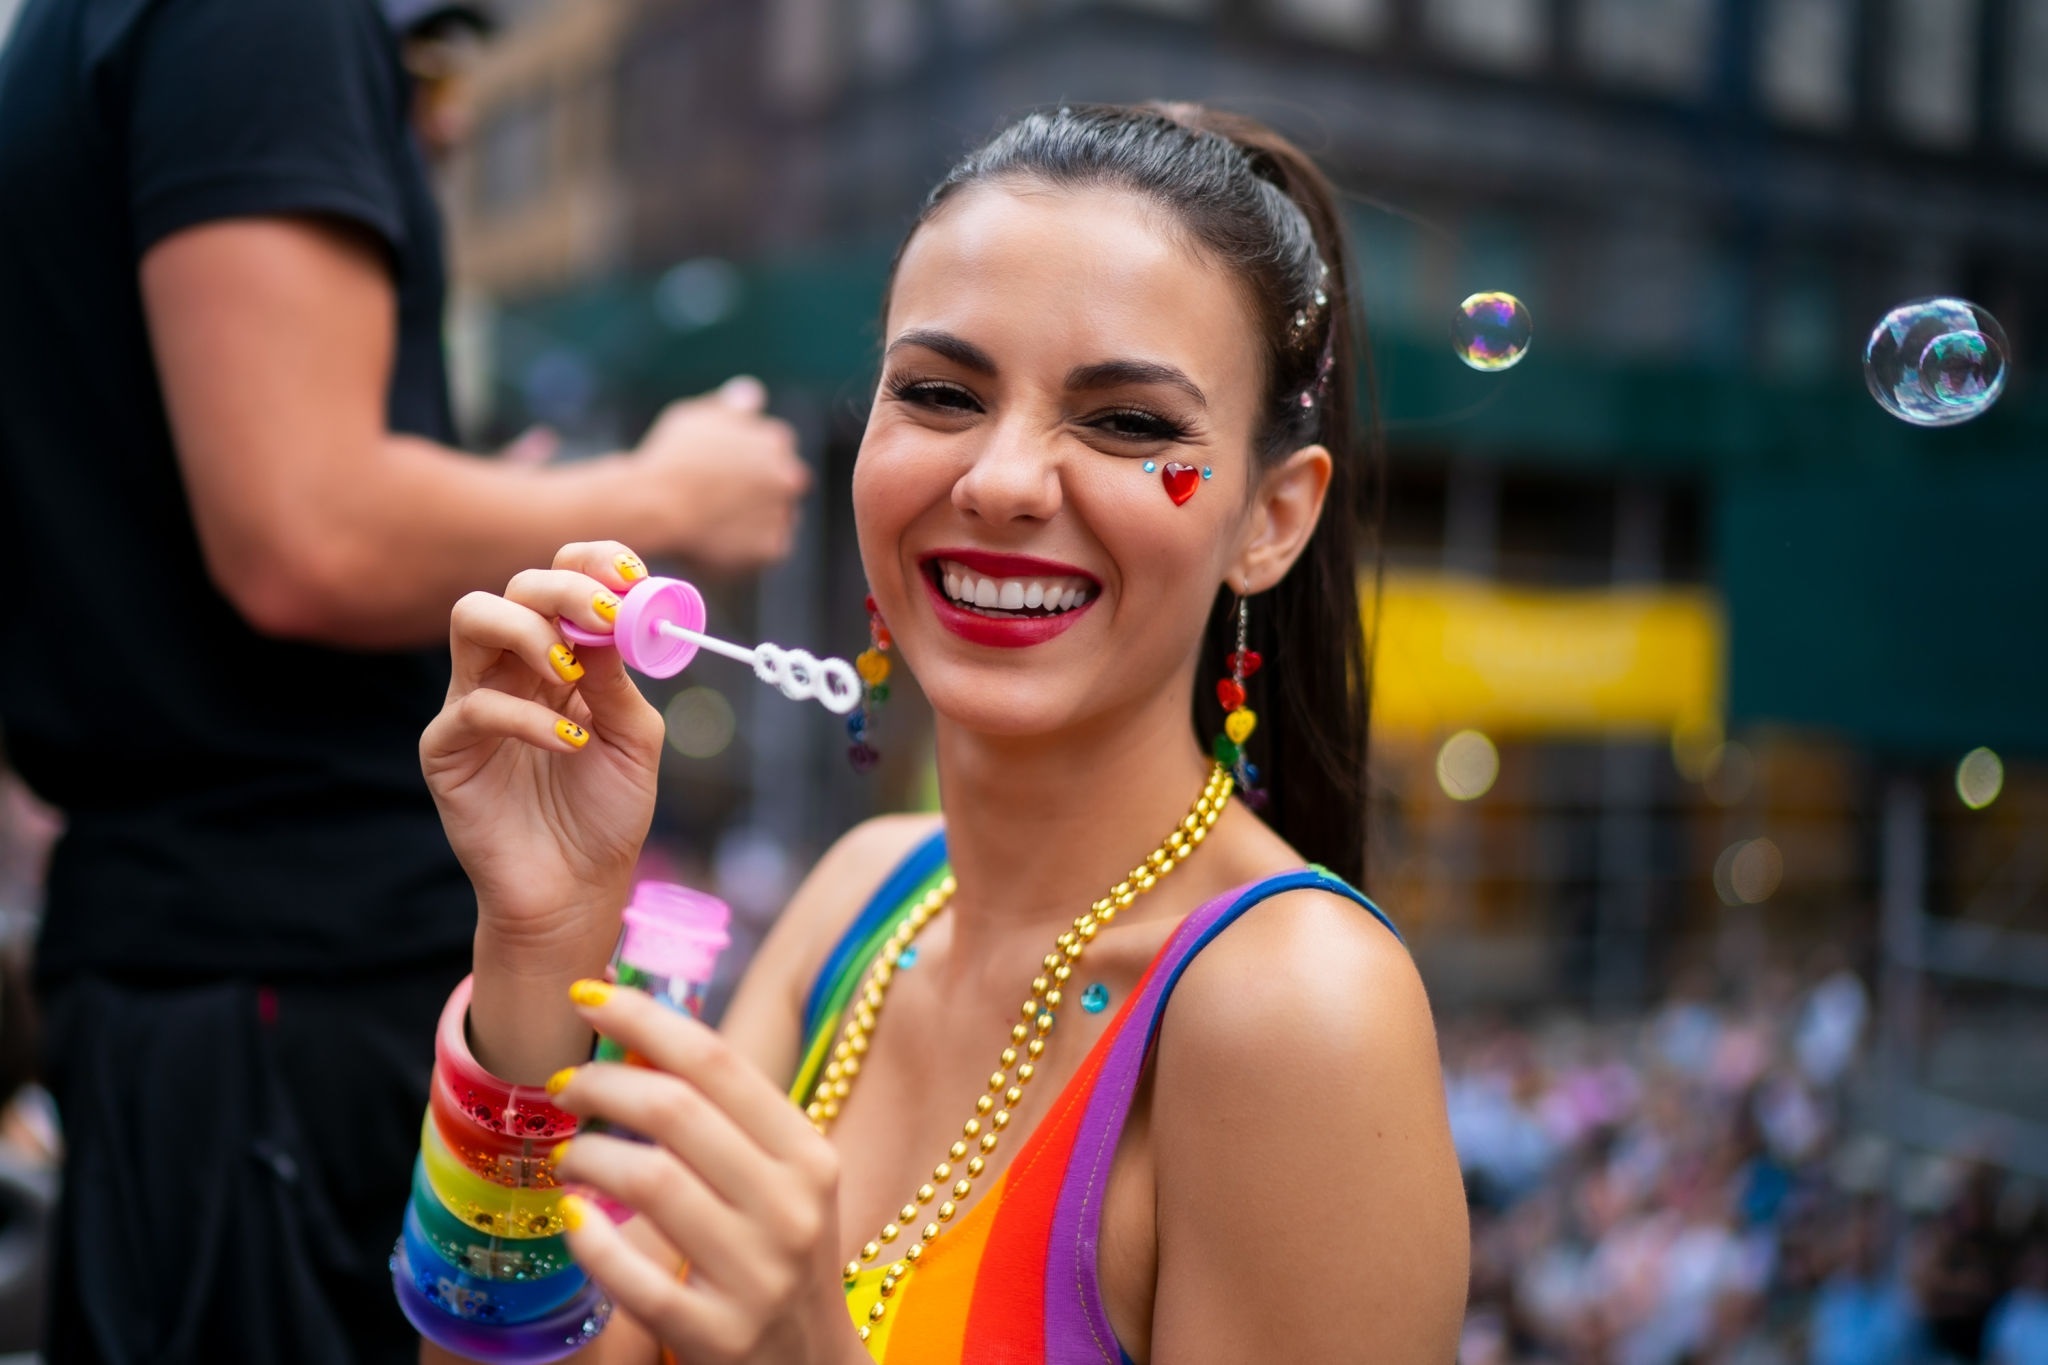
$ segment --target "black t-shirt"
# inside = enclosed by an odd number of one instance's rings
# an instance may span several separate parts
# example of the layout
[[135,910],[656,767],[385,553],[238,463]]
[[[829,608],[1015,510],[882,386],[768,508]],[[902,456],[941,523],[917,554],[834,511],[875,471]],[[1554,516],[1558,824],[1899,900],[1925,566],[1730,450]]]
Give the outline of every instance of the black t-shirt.
[[0,57],[0,576],[17,605],[0,616],[0,736],[17,771],[69,818],[51,872],[38,968],[47,980],[83,970],[129,976],[283,974],[371,969],[461,949],[474,928],[473,896],[447,844],[418,770],[417,739],[447,686],[446,652],[351,653],[261,637],[242,621],[207,575],[178,466],[140,302],[139,263],[152,245],[190,226],[230,217],[314,213],[354,223],[384,243],[397,289],[397,348],[387,407],[391,429],[445,440],[452,434],[439,332],[445,282],[430,184],[408,121],[409,91],[395,42],[373,0],[28,0]]

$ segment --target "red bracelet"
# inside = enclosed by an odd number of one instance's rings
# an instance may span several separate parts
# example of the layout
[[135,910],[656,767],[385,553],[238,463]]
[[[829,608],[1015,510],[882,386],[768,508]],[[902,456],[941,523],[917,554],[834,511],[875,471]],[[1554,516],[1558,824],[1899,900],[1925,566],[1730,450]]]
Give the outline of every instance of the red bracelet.
[[483,1130],[511,1139],[560,1141],[576,1132],[580,1120],[555,1105],[543,1086],[514,1085],[489,1074],[473,1057],[466,1038],[467,1016],[474,978],[466,976],[451,994],[440,1020],[436,1037],[435,1086],[445,1086],[456,1111]]
[[478,1124],[461,1110],[442,1073],[437,1070],[430,1093],[430,1108],[434,1125],[449,1150],[469,1169],[493,1183],[515,1188],[544,1188],[556,1186],[551,1154],[559,1138],[517,1139]]

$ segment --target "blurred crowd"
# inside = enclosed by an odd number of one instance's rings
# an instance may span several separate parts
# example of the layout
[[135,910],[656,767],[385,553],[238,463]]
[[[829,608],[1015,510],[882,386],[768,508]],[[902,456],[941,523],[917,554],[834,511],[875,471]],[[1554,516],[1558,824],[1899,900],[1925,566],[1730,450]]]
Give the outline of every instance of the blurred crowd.
[[1699,974],[1681,978],[1666,999],[1641,1016],[1597,1024],[1578,1014],[1526,1025],[1476,1020],[1446,1025],[1444,1047],[1451,1116],[1474,1213],[1472,1295],[1459,1365],[2048,1365],[2048,1210],[2035,1183],[1990,1167],[1904,1155],[1858,1127],[1859,1099],[1871,1084],[1869,991],[1853,972],[1835,965],[1800,979],[1765,972],[1730,990]]

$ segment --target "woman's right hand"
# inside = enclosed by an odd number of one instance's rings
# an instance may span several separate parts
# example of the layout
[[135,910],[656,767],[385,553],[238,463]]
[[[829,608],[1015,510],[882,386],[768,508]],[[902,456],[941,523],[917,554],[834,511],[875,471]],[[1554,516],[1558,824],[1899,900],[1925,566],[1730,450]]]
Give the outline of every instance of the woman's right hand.
[[444,708],[421,737],[422,766],[454,851],[473,882],[479,904],[478,999],[485,997],[487,967],[504,966],[517,975],[590,974],[608,952],[652,815],[664,728],[659,715],[634,686],[614,649],[572,650],[556,628],[557,617],[594,631],[608,631],[620,596],[647,572],[636,554],[616,541],[565,545],[550,569],[522,571],[501,595],[470,593],[454,607],[451,629],[452,678]]

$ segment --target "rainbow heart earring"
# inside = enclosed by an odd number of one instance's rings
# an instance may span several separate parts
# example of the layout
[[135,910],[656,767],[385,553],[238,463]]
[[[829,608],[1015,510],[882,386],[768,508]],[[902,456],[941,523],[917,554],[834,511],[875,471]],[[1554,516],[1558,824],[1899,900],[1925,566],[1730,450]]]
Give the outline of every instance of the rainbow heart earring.
[[1212,742],[1212,754],[1216,761],[1230,768],[1245,801],[1254,809],[1262,808],[1268,800],[1267,791],[1256,787],[1260,771],[1245,758],[1244,745],[1257,727],[1258,716],[1247,704],[1246,682],[1262,665],[1263,657],[1247,648],[1248,624],[1248,598],[1240,594],[1237,613],[1236,648],[1225,657],[1226,674],[1216,685],[1217,698],[1225,713],[1224,729]]
[[867,595],[864,604],[869,616],[871,647],[856,657],[855,668],[865,685],[865,695],[862,704],[848,717],[847,730],[851,742],[847,756],[855,772],[869,772],[879,761],[881,755],[867,740],[873,708],[887,702],[889,695],[888,681],[892,666],[887,654],[894,642],[872,595]]
[[1205,466],[1198,471],[1193,466],[1178,462],[1168,462],[1162,467],[1158,461],[1148,460],[1143,463],[1143,472],[1160,474],[1165,491],[1176,506],[1184,505],[1193,495],[1201,482],[1213,478],[1213,468]]

